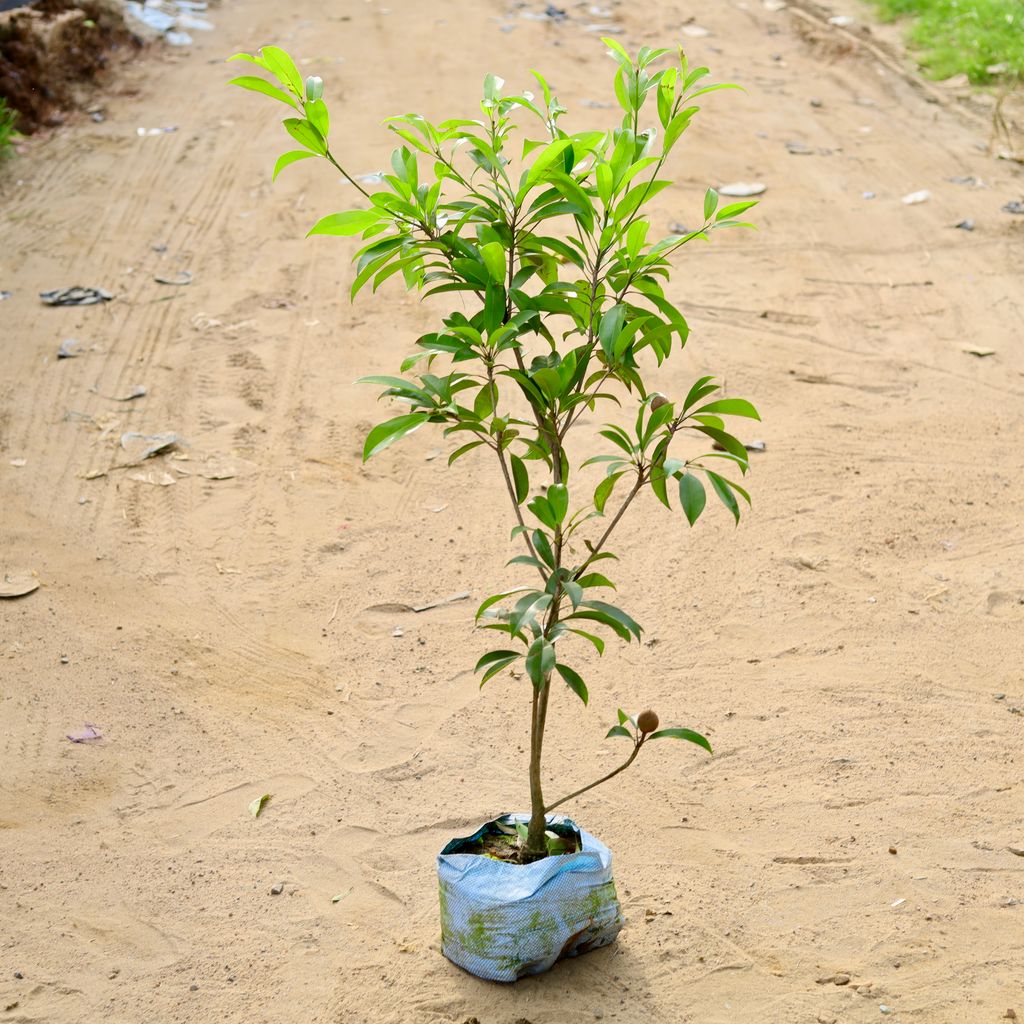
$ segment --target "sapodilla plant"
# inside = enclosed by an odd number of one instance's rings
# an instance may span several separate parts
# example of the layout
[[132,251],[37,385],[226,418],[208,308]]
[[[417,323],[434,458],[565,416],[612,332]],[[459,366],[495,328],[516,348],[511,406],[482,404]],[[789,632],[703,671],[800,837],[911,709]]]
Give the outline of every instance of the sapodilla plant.
[[[565,110],[537,71],[538,94],[503,95],[503,80],[486,76],[479,116],[432,123],[418,113],[391,117],[385,123],[402,142],[373,192],[344,168],[330,145],[330,120],[319,77],[302,78],[289,55],[275,46],[230,58],[251,62],[272,77],[237,77],[232,84],[268,95],[292,110],[282,125],[299,146],[278,158],[273,177],[292,163],[318,156],[333,166],[362,196],[360,207],[328,215],[311,228],[310,235],[362,236],[351,295],[401,273],[407,288],[457,296],[460,306],[419,339],[397,375],[364,377],[407,410],[373,427],[365,441],[364,461],[428,423],[460,442],[448,464],[475,452],[493,457],[510,500],[521,553],[510,561],[535,579],[482,601],[475,620],[505,642],[480,656],[481,685],[512,666],[522,667],[530,683],[529,826],[520,830],[523,862],[548,854],[545,814],[626,769],[650,740],[681,739],[711,751],[707,738],[687,728],[662,728],[655,712],[619,716],[607,734],[632,744],[626,762],[596,781],[549,802],[543,793],[542,758],[552,693],[563,684],[586,705],[589,689],[570,657],[576,640],[605,652],[602,630],[626,642],[641,639],[641,626],[602,595],[615,586],[597,567],[615,556],[607,545],[640,494],[648,489],[669,510],[675,496],[691,528],[704,511],[708,486],[738,523],[748,492],[733,479],[749,469],[745,447],[726,427],[723,416],[760,418],[748,400],[721,396],[713,377],[703,376],[674,399],[649,390],[644,375],[682,349],[690,334],[684,315],[665,295],[673,256],[686,244],[739,225],[752,200],[721,206],[714,188],[706,191],[700,228],[652,241],[646,208],[671,182],[660,177],[667,159],[699,111],[698,97],[733,84],[699,85],[709,69],[689,67],[684,52],[643,47],[633,59],[616,40],[604,40],[615,62],[614,94],[624,114],[618,128],[568,131],[560,127]],[[607,450],[577,465],[572,456],[576,430],[600,402],[626,407],[628,424],[609,423],[597,431]],[[575,470],[600,466],[596,487]]]

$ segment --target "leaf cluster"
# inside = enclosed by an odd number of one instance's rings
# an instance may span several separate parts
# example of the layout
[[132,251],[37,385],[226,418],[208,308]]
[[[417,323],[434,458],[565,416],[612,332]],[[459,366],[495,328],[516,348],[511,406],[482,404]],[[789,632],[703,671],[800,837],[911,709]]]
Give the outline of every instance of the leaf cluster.
[[[686,346],[690,333],[686,318],[667,292],[674,259],[683,247],[725,229],[752,226],[742,219],[755,202],[721,203],[713,188],[705,192],[697,228],[660,238],[651,237],[650,203],[672,184],[664,175],[666,163],[701,109],[696,100],[731,84],[706,84],[707,67],[691,68],[682,50],[642,48],[634,58],[613,39],[603,40],[616,64],[611,87],[622,114],[615,129],[569,130],[563,127],[564,108],[541,73],[533,72],[537,90],[506,93],[501,78],[486,76],[478,115],[433,122],[414,112],[387,119],[398,144],[375,192],[347,173],[330,146],[331,120],[318,77],[302,78],[288,54],[274,46],[233,58],[252,63],[272,77],[242,76],[232,84],[269,96],[292,109],[282,124],[298,148],[285,151],[274,168],[275,177],[291,164],[314,157],[326,160],[361,192],[361,206],[322,217],[309,234],[359,237],[351,294],[377,289],[393,276],[427,296],[452,294],[458,305],[421,337],[396,374],[364,377],[402,410],[371,429],[364,445],[365,460],[429,423],[457,441],[448,464],[484,448],[494,455],[507,487],[524,551],[509,563],[534,572],[538,581],[490,596],[475,616],[482,628],[504,634],[503,644],[480,657],[481,685],[510,668],[522,669],[545,706],[552,679],[559,679],[586,704],[590,696],[584,678],[561,657],[567,640],[579,637],[603,654],[607,636],[640,641],[641,625],[606,597],[616,585],[594,566],[616,556],[606,547],[610,535],[636,496],[647,491],[669,509],[676,503],[691,527],[704,514],[709,489],[737,522],[750,496],[736,478],[748,472],[747,452],[724,418],[759,416],[745,399],[724,396],[712,376],[701,376],[676,401],[649,390],[644,376]],[[585,412],[631,405],[626,423],[608,423],[598,431],[606,450],[576,466],[566,445]],[[658,735],[708,742],[689,730],[662,730]],[[630,734],[622,715],[612,734]],[[598,467],[597,482],[586,483],[587,467]]]

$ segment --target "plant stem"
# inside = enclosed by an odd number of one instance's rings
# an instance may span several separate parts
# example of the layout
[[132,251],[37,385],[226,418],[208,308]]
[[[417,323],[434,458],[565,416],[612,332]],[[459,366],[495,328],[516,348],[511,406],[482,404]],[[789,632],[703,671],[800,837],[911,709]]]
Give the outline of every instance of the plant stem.
[[548,687],[548,679],[541,690],[534,688],[533,693],[531,729],[531,753],[529,769],[529,775],[531,802],[531,813],[526,844],[523,853],[524,861],[528,862],[543,858],[547,852],[545,839],[546,823],[542,789],[541,762],[543,727],[540,723],[542,689],[546,699]]
[[644,738],[635,741],[634,749],[626,761],[620,766],[604,776],[593,782],[561,798],[546,807],[546,811],[549,812],[564,803],[608,781],[628,768],[636,758],[643,744]]

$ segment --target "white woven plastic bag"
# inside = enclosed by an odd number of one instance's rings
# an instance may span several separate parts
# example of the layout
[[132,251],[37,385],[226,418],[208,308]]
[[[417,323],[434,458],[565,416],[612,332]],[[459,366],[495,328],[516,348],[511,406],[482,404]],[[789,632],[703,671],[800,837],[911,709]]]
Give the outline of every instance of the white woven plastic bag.
[[554,855],[523,866],[478,854],[461,852],[488,832],[501,832],[518,823],[527,823],[530,815],[510,813],[485,824],[470,837],[452,840],[438,857],[443,953],[449,960],[480,978],[510,982],[524,976],[548,971],[560,958],[574,956],[612,943],[624,923],[612,876],[610,850],[563,815],[548,816],[548,826],[577,834],[581,845],[577,853]]

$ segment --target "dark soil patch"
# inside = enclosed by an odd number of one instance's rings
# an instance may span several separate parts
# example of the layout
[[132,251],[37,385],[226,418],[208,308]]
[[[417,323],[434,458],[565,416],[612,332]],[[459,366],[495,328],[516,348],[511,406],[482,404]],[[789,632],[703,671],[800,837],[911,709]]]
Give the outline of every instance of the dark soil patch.
[[110,0],[38,0],[33,5],[0,15],[0,94],[18,115],[16,126],[21,133],[30,134],[39,127],[60,124],[66,112],[82,104],[84,85],[94,82],[115,62],[135,54],[141,46],[125,26],[118,6]]
[[[523,864],[522,852],[517,835],[507,835],[495,829],[484,833],[477,838],[463,842],[455,852],[481,855],[505,862]],[[574,848],[572,852],[578,852],[580,847],[578,836],[572,829],[555,826],[559,834],[573,844]]]

